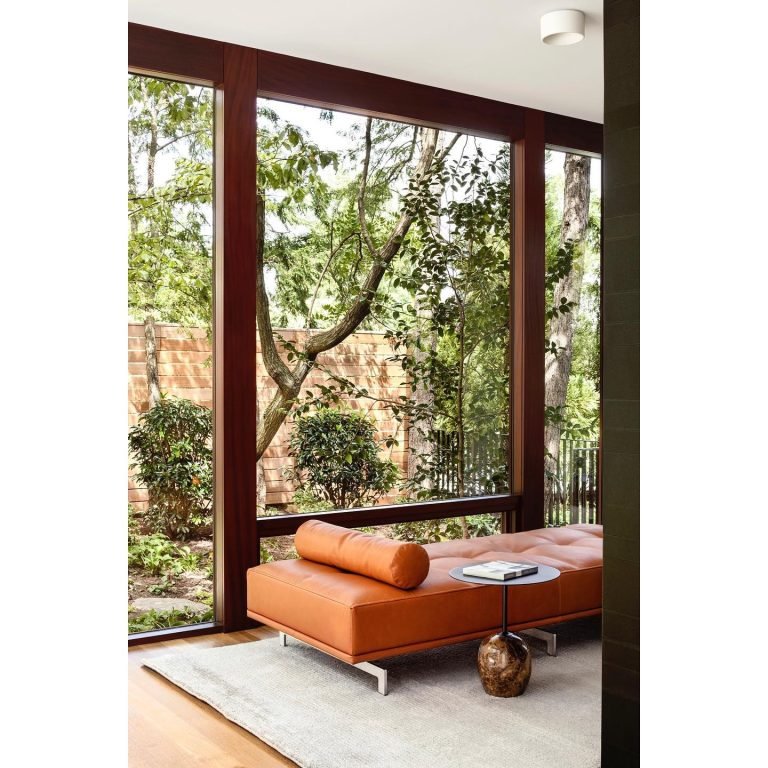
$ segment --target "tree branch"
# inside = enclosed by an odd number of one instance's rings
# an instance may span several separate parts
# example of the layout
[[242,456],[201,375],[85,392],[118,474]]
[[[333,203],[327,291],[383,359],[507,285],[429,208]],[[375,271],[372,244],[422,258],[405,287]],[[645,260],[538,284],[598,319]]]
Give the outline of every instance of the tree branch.
[[[375,261],[361,289],[357,300],[333,327],[314,336],[306,341],[304,351],[311,358],[337,345],[354,332],[370,312],[370,306],[388,266],[398,251],[413,221],[413,214],[404,210],[385,244],[380,251],[373,250]],[[417,182],[424,177],[434,158],[439,131],[435,129],[425,129],[423,149],[412,179]],[[363,178],[358,196],[358,211],[360,215],[363,236],[368,237],[364,214],[364,201],[361,197],[365,191],[365,178],[370,152],[370,118],[366,130],[366,159],[364,163]]]
[[257,323],[263,359],[269,376],[274,380],[282,394],[291,397],[295,386],[294,378],[286,365],[279,356],[272,328],[269,307],[269,302],[264,279],[264,244],[265,202],[260,192],[257,196],[257,217],[258,237],[256,253],[256,307]]
[[347,242],[351,239],[359,236],[360,232],[353,232],[344,237],[337,247],[332,249],[316,284],[310,304],[305,327],[311,329],[311,321],[314,305],[321,285],[327,271],[333,259],[343,246]]
[[371,137],[372,118],[369,117],[366,121],[365,138],[365,150],[360,184],[358,189],[357,202],[359,224],[363,238],[371,254],[375,259],[378,255],[378,251],[374,243],[368,230],[364,207],[367,182],[372,146]]

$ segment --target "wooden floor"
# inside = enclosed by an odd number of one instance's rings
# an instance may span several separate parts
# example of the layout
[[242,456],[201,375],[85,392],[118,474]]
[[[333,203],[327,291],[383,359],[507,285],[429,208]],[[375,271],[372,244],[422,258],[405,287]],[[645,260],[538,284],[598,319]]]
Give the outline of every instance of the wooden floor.
[[171,652],[205,648],[251,641],[276,640],[277,633],[272,629],[261,627],[257,629],[234,633],[210,635],[133,647],[128,651],[129,717],[129,767],[134,768],[192,768],[199,765],[208,768],[282,768],[296,765],[243,729],[228,720],[206,704],[186,693],[157,674],[141,666],[144,659]]

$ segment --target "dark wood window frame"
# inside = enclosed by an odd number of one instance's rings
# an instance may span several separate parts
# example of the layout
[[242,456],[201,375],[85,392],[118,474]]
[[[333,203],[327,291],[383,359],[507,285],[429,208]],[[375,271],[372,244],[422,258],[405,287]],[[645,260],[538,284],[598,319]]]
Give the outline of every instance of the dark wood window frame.
[[[245,569],[259,562],[259,538],[292,534],[308,516],[352,527],[461,516],[481,511],[501,513],[503,531],[543,528],[544,430],[544,158],[545,145],[595,154],[602,153],[602,125],[480,97],[279,54],[130,23],[128,27],[129,71],[210,85],[216,88],[216,290],[215,441],[217,530],[216,623],[131,636],[129,644],[214,631],[235,631],[253,624],[246,616]],[[262,96],[383,118],[401,120],[510,142],[514,158],[512,180],[512,227],[510,275],[512,367],[510,374],[510,494],[313,514],[256,518],[256,329],[255,254],[256,240],[256,96]]]

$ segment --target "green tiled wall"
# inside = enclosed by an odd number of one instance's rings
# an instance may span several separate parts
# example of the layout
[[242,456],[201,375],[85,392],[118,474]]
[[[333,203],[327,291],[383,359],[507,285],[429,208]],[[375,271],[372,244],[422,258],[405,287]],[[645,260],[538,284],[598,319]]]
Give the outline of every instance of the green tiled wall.
[[602,768],[631,768],[639,765],[639,607],[639,441],[640,388],[639,277],[639,116],[639,0],[606,0],[604,7],[605,114],[604,119],[603,408],[603,515],[605,543],[603,640]]

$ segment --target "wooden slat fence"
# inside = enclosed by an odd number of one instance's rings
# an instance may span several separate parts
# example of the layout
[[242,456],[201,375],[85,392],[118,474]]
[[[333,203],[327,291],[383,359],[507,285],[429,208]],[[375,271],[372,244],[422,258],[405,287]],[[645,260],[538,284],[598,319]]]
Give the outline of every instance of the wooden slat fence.
[[565,439],[561,440],[556,472],[557,480],[553,496],[545,512],[546,526],[556,526],[577,523],[598,523],[602,521],[598,507],[598,442],[594,440]]
[[[601,523],[598,505],[598,442],[594,440],[576,440],[563,438],[561,442],[557,465],[555,489],[545,513],[545,525],[558,526],[574,523]],[[498,476],[506,476],[507,435],[492,435],[478,438],[469,436],[465,442],[465,497],[504,491]],[[438,431],[435,436],[435,467],[433,475],[433,487],[446,497],[456,496],[458,491],[458,442],[456,433]]]
[[[479,436],[468,436],[465,440],[464,495],[468,497],[506,492],[507,458],[507,445],[508,437],[505,433]],[[456,433],[438,430],[435,434],[435,456],[432,486],[446,497],[458,496],[458,438]]]

